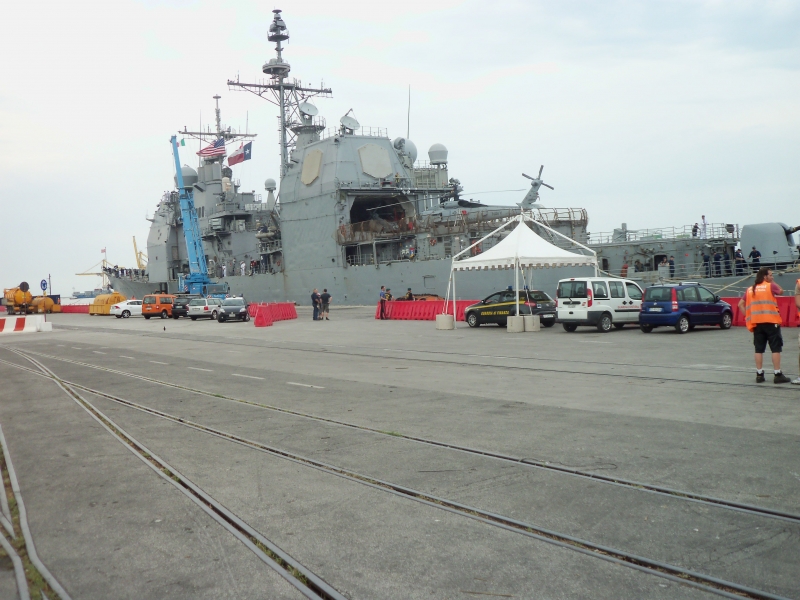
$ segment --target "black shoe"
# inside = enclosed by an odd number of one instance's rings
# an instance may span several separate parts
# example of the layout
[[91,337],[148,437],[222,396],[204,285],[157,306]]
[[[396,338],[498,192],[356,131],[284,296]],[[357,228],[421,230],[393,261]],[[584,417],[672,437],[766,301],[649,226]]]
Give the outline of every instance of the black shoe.
[[326,316],[325,320],[329,320],[328,316],[327,318]]
[[757,372],[756,383],[761,383],[765,382],[765,376],[763,373],[759,374]]
[[778,372],[780,373],[774,375],[774,378],[773,383],[776,384],[787,383],[791,380],[787,377],[781,372]]

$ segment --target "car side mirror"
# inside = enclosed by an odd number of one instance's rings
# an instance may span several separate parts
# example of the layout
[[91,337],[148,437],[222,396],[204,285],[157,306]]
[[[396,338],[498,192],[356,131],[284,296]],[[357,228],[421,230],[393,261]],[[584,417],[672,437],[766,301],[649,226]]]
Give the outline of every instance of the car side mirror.
[[720,302],[720,296],[716,295],[714,297],[714,301],[716,302]]

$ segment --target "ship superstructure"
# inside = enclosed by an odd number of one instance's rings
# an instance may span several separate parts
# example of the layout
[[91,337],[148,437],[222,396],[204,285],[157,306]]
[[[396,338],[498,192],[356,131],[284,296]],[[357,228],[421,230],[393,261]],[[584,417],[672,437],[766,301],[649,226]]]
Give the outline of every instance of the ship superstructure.
[[[718,250],[731,260],[740,233],[737,225],[713,226],[702,239],[687,229],[677,231],[635,232],[623,227],[606,236],[588,233],[588,215],[583,208],[543,208],[539,194],[541,187],[553,188],[542,180],[542,169],[531,179],[529,192],[517,206],[491,206],[465,199],[461,182],[449,174],[447,148],[438,142],[430,147],[427,161],[419,161],[415,144],[405,137],[390,138],[386,129],[360,126],[352,109],[330,128],[312,100],[332,96],[331,88],[306,86],[289,76],[291,69],[283,54],[283,44],[290,36],[280,10],[275,10],[267,39],[275,44],[275,55],[261,67],[268,79],[255,83],[228,81],[229,89],[248,91],[279,106],[280,182],[265,180],[266,200],[254,190],[245,191],[221,156],[201,158],[197,169],[183,165],[183,179],[191,184],[209,275],[227,282],[232,293],[243,294],[251,301],[304,301],[314,288],[327,287],[339,304],[372,304],[381,286],[445,295],[452,257],[524,210],[533,218],[532,228],[549,241],[577,253],[583,250],[535,225],[537,221],[597,251],[601,268],[608,273],[651,281],[673,277],[700,278],[713,275],[741,279],[736,271],[711,273],[707,266]],[[165,192],[153,216],[148,241],[148,272],[144,278],[114,278],[114,287],[129,296],[160,289],[176,292],[182,275],[189,271],[177,192]],[[460,298],[480,298],[491,290],[512,284],[506,272],[467,274],[459,284]],[[528,283],[552,294],[559,278],[591,274],[587,267],[542,270],[529,276]],[[222,125],[217,96],[215,132],[178,132],[185,136],[230,142],[246,136]],[[504,231],[471,250],[478,254],[501,240]],[[664,257],[675,256],[676,274],[658,267]]]

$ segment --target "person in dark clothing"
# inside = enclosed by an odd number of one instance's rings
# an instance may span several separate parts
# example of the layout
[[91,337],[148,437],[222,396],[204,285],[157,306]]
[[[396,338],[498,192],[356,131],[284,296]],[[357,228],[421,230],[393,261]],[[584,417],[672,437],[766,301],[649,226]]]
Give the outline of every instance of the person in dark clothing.
[[735,275],[740,276],[744,274],[745,270],[746,261],[741,250],[742,249],[737,249],[734,256],[735,262]]
[[323,292],[320,297],[321,302],[320,319],[329,320],[328,316],[329,312],[329,306],[332,299],[332,295],[328,293],[327,289],[323,289]]
[[410,301],[414,301],[414,296],[411,288],[408,288],[406,293],[404,297],[404,300]]
[[699,232],[699,226],[696,222],[692,228],[692,237],[697,237]]
[[758,271],[760,268],[760,263],[761,253],[757,250],[755,246],[753,246],[748,258],[752,259],[751,260],[751,267],[753,271]]
[[380,313],[379,311],[380,320],[387,320],[386,313],[386,293],[385,286],[381,286],[379,295]]
[[731,262],[730,255],[727,251],[724,255],[725,273],[725,275],[730,276],[732,275]]
[[714,277],[720,277],[722,274],[722,254],[717,250],[714,254]]
[[670,272],[670,278],[674,279],[675,275],[675,261],[674,256],[670,256],[668,261]]
[[704,270],[706,274],[706,277],[711,277],[711,262],[710,264],[711,257],[705,249],[703,252],[703,256]]
[[321,297],[316,288],[315,288],[311,296],[312,303],[313,309],[313,320],[321,320],[319,316],[320,312],[321,301]]

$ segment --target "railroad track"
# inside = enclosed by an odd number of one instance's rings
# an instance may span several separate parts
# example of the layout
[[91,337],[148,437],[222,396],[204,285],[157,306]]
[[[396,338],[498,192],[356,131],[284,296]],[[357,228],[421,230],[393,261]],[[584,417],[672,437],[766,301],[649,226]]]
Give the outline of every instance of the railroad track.
[[[206,342],[221,345],[243,346],[261,349],[367,358],[375,358],[376,352],[386,350],[402,354],[416,353],[424,356],[417,357],[407,356],[392,356],[390,360],[397,361],[418,362],[506,370],[514,372],[525,371],[564,375],[565,370],[564,365],[576,365],[568,370],[571,375],[585,375],[616,379],[629,379],[642,381],[690,384],[694,386],[739,388],[748,387],[761,390],[763,396],[764,386],[750,382],[711,381],[707,378],[696,378],[642,375],[625,372],[614,373],[581,369],[584,365],[615,368],[664,368],[661,364],[632,364],[607,361],[558,359],[542,357],[496,356],[446,351],[368,348],[363,350],[353,349],[345,351],[314,346],[307,348],[300,348],[295,345],[254,343],[248,339],[237,339],[234,343],[218,338],[207,338],[197,335],[161,334],[157,335],[123,330],[114,330],[115,334],[120,333],[161,339],[166,338],[185,341]],[[768,390],[777,397],[794,394],[789,386],[774,386]],[[516,365],[488,363],[468,360],[476,358],[520,361]],[[64,326],[59,325],[59,328],[76,331],[85,331],[89,329],[96,332],[109,333],[107,329]],[[739,370],[717,369],[721,372],[752,372],[752,368]],[[688,367],[674,367],[673,370],[688,369]]]
[[562,474],[644,492],[678,498],[697,503],[796,523],[800,523],[800,514],[729,500],[654,484],[600,474],[552,463],[552,462],[505,454],[486,449],[474,448],[437,440],[395,432],[388,433],[382,430],[314,414],[198,389],[137,374],[56,356],[26,350],[21,356],[28,354],[132,378],[202,396],[239,403],[267,410],[370,433],[404,439],[434,447],[444,448],[476,456],[488,457],[509,464],[520,465],[543,471]]
[[[738,598],[778,599],[783,597],[768,592],[638,555],[494,513],[373,477],[240,436],[234,433],[176,416],[102,391],[61,379],[45,365],[26,353],[9,349],[30,361],[35,370],[6,361],[2,362],[52,380],[86,410],[111,433],[159,472],[168,472],[168,477],[213,508],[216,515],[222,517],[222,521],[211,515],[227,528],[232,524],[240,533],[263,542],[263,536],[233,515],[224,515],[227,510],[138,442],[91,402],[81,395],[80,391],[86,392],[160,419],[234,443],[250,449],[272,455],[364,485],[528,537],[566,548],[586,555],[697,588],[723,597]],[[139,376],[134,377],[187,391],[184,387]],[[795,520],[795,515],[774,515],[756,512],[764,516]],[[481,452],[485,456],[505,461],[509,458]],[[298,415],[292,411],[257,405],[269,409]],[[203,391],[188,390],[207,396],[220,397]],[[744,509],[740,506],[730,505],[731,510],[748,510],[759,507]],[[428,441],[422,442],[445,447],[451,446]],[[465,452],[479,452],[474,450],[455,448]],[[649,493],[666,493],[662,491],[644,490]],[[338,597],[320,595],[307,597]],[[330,423],[330,419],[316,419]],[[688,499],[692,501],[709,501],[696,499]]]

